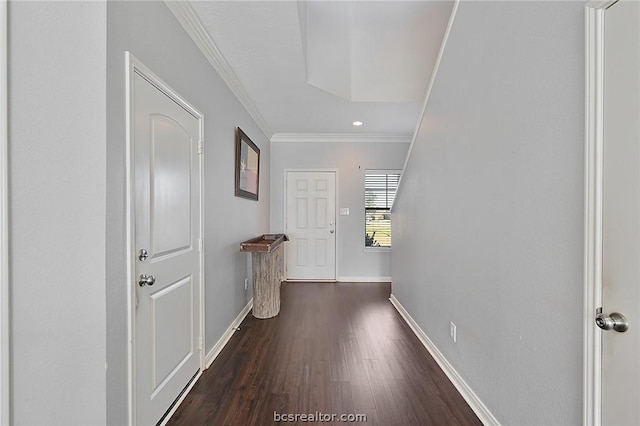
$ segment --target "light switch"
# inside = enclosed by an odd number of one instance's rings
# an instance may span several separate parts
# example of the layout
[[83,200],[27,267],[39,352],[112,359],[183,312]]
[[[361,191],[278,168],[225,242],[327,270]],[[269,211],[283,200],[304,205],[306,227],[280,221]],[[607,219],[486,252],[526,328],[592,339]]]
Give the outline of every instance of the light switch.
[[343,216],[347,216],[351,213],[349,213],[349,208],[340,208],[340,215]]

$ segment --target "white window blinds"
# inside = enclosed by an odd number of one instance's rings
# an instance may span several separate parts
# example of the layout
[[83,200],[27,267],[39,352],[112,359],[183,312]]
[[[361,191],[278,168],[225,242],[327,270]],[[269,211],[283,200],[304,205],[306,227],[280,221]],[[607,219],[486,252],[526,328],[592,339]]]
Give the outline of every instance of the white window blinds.
[[400,178],[400,171],[365,171],[365,247],[391,247],[391,215],[390,210],[393,203]]

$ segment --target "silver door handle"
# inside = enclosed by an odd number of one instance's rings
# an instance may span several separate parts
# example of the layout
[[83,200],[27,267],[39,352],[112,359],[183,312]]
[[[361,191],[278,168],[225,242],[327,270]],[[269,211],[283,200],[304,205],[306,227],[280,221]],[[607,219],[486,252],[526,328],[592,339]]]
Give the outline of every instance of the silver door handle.
[[148,257],[148,251],[145,249],[143,248],[139,250],[138,259],[141,261],[145,261]]
[[139,276],[139,280],[138,283],[140,287],[148,286],[152,286],[155,282],[155,277],[152,275],[145,275],[143,274]]
[[609,315],[602,313],[602,308],[598,308],[596,312],[597,314],[595,320],[597,326],[603,330],[614,330],[618,332],[625,332],[629,329],[629,324],[625,316],[619,313],[614,312]]

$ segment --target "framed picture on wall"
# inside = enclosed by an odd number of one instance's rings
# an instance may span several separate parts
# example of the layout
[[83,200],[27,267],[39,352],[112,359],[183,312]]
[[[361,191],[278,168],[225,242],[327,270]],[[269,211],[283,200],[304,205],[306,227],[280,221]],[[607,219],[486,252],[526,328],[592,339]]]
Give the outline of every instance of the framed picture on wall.
[[258,201],[259,187],[260,150],[242,130],[238,126],[236,137],[235,177],[235,195],[241,197]]

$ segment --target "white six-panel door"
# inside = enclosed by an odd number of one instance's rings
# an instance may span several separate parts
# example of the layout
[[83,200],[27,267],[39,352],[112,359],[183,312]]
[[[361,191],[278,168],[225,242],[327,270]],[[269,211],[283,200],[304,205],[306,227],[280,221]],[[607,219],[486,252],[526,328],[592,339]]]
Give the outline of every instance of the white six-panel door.
[[291,241],[286,245],[287,256],[287,280],[336,280],[336,173],[332,171],[286,171],[286,192],[285,233]]
[[133,169],[134,207],[134,245],[135,329],[134,335],[135,407],[135,424],[149,425],[158,423],[200,369],[200,291],[201,257],[199,240],[201,235],[200,198],[200,174],[199,141],[201,137],[201,119],[149,81],[149,77],[135,70],[131,76]]

